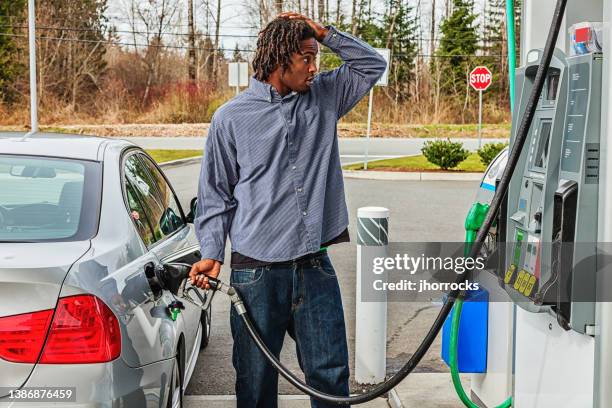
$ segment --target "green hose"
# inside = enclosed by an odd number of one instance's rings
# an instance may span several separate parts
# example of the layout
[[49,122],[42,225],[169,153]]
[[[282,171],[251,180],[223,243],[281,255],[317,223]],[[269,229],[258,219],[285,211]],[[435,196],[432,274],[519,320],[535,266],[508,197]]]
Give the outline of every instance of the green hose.
[[458,336],[460,320],[463,303],[463,299],[459,298],[455,301],[453,312],[450,339],[450,344],[449,351],[451,374],[453,383],[458,396],[467,408],[480,408],[471,401],[462,386],[458,370],[458,358],[457,354],[458,344]]
[[[458,358],[457,354],[458,344],[458,336],[463,303],[463,299],[459,298],[455,301],[451,327],[449,353],[451,374],[454,387],[459,397],[466,407],[471,408],[481,408],[472,402],[466,393],[462,386],[458,368]],[[508,408],[512,406],[512,397],[510,397],[496,408]]]
[[[459,374],[458,365],[458,357],[457,353],[458,347],[458,342],[461,314],[464,301],[462,297],[458,297],[455,302],[452,314],[449,351],[450,368],[453,384],[458,396],[467,408],[479,408],[479,406],[473,403],[468,396],[462,386]],[[489,204],[482,204],[477,202],[473,204],[469,211],[465,221],[465,227],[466,233],[464,253],[468,255],[470,251],[477,232],[481,227],[490,207]],[[512,398],[511,396],[497,408],[507,408],[512,406]]]
[[516,43],[514,21],[514,0],[506,0],[506,21],[508,45],[508,60],[509,80],[510,102],[511,112],[514,112],[515,88],[516,51]]
[[[473,403],[468,396],[462,386],[459,374],[457,350],[458,350],[458,336],[460,325],[460,320],[464,301],[461,297],[456,299],[454,306],[451,327],[449,351],[451,377],[457,394],[466,407],[471,408],[479,408],[479,406]],[[506,20],[508,44],[508,59],[510,102],[511,112],[514,112],[515,90],[516,50],[516,43],[514,24],[514,0],[506,0]],[[466,231],[466,246],[465,251],[468,253],[476,235],[476,231],[480,228],[489,208],[487,204],[475,203],[470,210],[466,219],[465,225]],[[510,397],[497,408],[508,408],[512,406],[512,397]]]

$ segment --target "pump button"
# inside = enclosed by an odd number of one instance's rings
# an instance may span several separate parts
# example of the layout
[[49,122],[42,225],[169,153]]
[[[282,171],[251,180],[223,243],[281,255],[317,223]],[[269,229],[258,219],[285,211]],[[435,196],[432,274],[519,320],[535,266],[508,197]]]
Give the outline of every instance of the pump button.
[[535,276],[531,276],[531,277],[523,292],[524,295],[528,297],[530,297],[532,293],[534,288],[537,281],[537,279]]
[[515,290],[519,290],[520,286],[521,286],[526,273],[526,271],[525,270],[521,270],[518,275],[518,277],[515,282],[513,287],[514,287]]
[[511,283],[514,276],[514,274],[516,270],[516,266],[513,264],[511,264],[506,272],[505,276],[504,281],[505,284],[509,284]]
[[519,292],[524,293],[525,290],[528,285],[529,282],[531,277],[533,277],[534,276],[525,271],[525,273],[522,280],[519,288]]

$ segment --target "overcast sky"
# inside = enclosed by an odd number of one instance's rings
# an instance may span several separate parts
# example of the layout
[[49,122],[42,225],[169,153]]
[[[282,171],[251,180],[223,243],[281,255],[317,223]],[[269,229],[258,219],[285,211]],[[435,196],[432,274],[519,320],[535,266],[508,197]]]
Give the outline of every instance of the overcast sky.
[[[237,45],[244,49],[254,47],[255,37],[258,30],[253,27],[254,23],[249,17],[247,2],[252,2],[257,0],[222,0],[220,40],[223,49],[233,49]],[[126,19],[126,5],[132,0],[109,0],[109,6],[107,14],[111,22],[116,25],[118,29],[127,31],[131,28]],[[421,29],[425,38],[430,38],[431,0],[421,0],[422,25]],[[175,29],[177,33],[187,33],[187,0],[179,0],[181,4],[180,10],[177,16]],[[194,0],[196,11],[196,28],[200,31],[205,31],[205,20],[206,0]],[[444,12],[445,0],[437,0],[437,25]],[[379,12],[384,11],[384,1],[378,0],[372,0],[373,10]],[[180,36],[169,36],[163,41],[167,44],[171,43],[180,44],[180,40],[185,38]],[[351,6],[350,0],[343,0],[342,9],[345,14],[350,14]],[[476,0],[476,12],[481,12],[485,0]],[[216,0],[209,0],[211,12],[216,13]],[[127,34],[123,33],[119,35],[127,42],[131,42],[132,38]],[[330,5],[332,9],[330,14],[335,16],[335,1],[331,0]],[[214,35],[214,24],[211,19],[210,33]],[[416,6],[418,0],[407,0],[411,5]],[[142,24],[136,29],[145,31],[146,29]],[[145,2],[149,0],[139,0]]]

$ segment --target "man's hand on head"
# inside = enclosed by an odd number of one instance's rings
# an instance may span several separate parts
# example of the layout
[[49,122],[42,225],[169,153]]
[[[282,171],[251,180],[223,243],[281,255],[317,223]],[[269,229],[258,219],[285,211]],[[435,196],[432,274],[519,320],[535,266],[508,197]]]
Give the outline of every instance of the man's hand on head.
[[326,36],[329,30],[325,27],[306,16],[295,12],[283,12],[278,15],[278,17],[283,18],[302,20],[308,24],[312,28],[315,33],[315,37],[318,42],[322,42]]
[[221,267],[221,262],[213,259],[205,259],[193,264],[189,276],[192,284],[197,287],[204,289],[210,289],[210,285],[208,281],[208,277],[217,278],[219,275]]

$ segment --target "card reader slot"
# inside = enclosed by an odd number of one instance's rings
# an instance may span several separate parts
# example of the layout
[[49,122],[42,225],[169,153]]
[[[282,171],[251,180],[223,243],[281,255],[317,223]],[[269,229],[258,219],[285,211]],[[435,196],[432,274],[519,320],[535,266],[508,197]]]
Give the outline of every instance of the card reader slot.
[[572,280],[573,268],[573,260],[575,233],[578,189],[578,185],[575,181],[561,180],[559,187],[555,193],[554,200],[553,229],[553,262],[551,266],[554,274],[558,275],[557,294],[557,300],[555,309],[559,325],[566,330],[570,330]]

